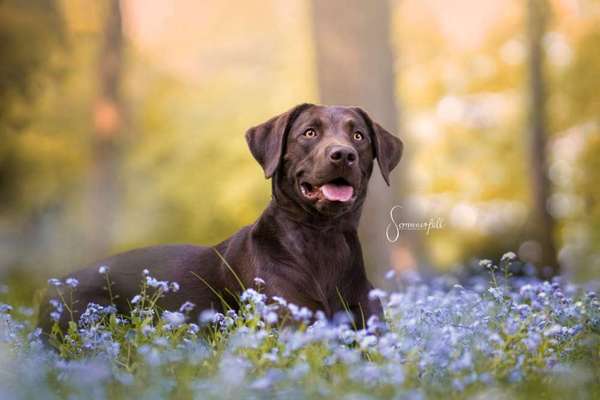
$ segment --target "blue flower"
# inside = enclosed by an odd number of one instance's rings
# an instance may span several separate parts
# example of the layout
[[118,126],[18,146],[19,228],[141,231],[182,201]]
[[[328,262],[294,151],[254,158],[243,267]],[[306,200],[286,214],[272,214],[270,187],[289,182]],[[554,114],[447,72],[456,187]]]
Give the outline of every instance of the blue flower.
[[58,287],[62,285],[62,281],[56,278],[51,278],[48,280],[48,284],[51,286]]
[[73,288],[77,287],[79,285],[79,281],[77,279],[73,278],[68,278],[65,280],[65,284],[70,287]]
[[511,251],[503,254],[501,258],[501,262],[511,262],[517,259],[517,255],[513,252]]
[[177,312],[164,311],[162,315],[162,317],[171,327],[176,328],[180,326],[185,323],[186,318],[184,314]]
[[139,303],[141,301],[142,297],[142,296],[138,294],[139,295],[135,295],[131,300],[131,304],[135,305]]
[[180,306],[179,311],[179,312],[183,313],[187,313],[191,311],[195,308],[195,304],[191,302],[187,301]]
[[382,299],[386,297],[387,297],[387,293],[380,289],[376,288],[371,290],[370,291],[368,295],[368,296],[370,300]]

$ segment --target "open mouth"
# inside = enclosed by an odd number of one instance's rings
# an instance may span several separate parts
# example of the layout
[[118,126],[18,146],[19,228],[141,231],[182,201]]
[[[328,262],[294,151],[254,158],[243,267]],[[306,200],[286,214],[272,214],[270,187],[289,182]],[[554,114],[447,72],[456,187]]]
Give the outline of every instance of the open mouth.
[[354,194],[354,189],[352,185],[343,178],[337,178],[321,186],[313,185],[307,182],[301,182],[300,187],[303,195],[307,198],[313,200],[324,200],[342,202],[347,202],[351,200]]

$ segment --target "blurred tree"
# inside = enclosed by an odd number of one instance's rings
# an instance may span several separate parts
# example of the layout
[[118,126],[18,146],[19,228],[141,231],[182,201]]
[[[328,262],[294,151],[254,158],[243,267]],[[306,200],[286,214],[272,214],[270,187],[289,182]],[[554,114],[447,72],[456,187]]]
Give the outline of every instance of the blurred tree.
[[[257,217],[269,197],[269,186],[250,156],[242,136],[245,129],[298,102],[315,100],[319,83],[322,101],[362,105],[391,131],[398,129],[393,93],[402,91],[402,132],[411,160],[404,158],[394,174],[396,181],[411,167],[411,185],[385,187],[376,170],[361,233],[368,263],[381,254],[371,243],[393,251],[394,264],[399,265],[396,249],[386,246],[387,211],[381,204],[410,187],[411,203],[403,197],[401,205],[416,204],[407,221],[443,216],[447,222],[443,230],[421,235],[431,260],[444,269],[476,257],[495,258],[531,239],[535,221],[526,219],[533,207],[530,158],[531,146],[517,145],[524,136],[523,122],[530,114],[523,100],[528,68],[523,16],[528,3],[464,0],[450,8],[442,2],[411,0],[391,3],[389,15],[379,3],[361,11],[356,2],[324,4],[254,0],[233,5],[215,0],[177,4],[122,1],[126,71],[116,73],[116,112],[105,104],[98,64],[105,56],[107,10],[113,1],[92,2],[77,0],[3,0],[0,9],[0,269],[12,268],[28,280],[52,275],[88,261],[90,202],[102,198],[106,214],[95,217],[94,237],[112,242],[112,252],[152,243],[189,241],[214,244]],[[597,0],[546,0],[554,7],[544,37],[545,131],[550,134],[549,170],[553,185],[550,210],[559,224],[554,228],[563,271],[600,271],[600,213],[598,185],[599,122],[600,36]],[[99,137],[106,121],[118,121],[108,153],[117,156],[111,162],[103,161]],[[394,80],[388,34],[402,56],[396,63],[403,73]],[[122,122],[135,126],[136,146],[124,146],[129,130]],[[92,174],[101,173],[115,192],[110,195]],[[317,83],[310,53],[316,48],[319,66]],[[498,16],[487,23],[477,17],[483,9]],[[476,43],[463,47],[461,38],[481,37]],[[556,214],[556,203],[574,212]],[[317,43],[307,41],[311,28]],[[571,270],[563,260],[573,258]],[[342,94],[334,97],[333,86]]]
[[31,108],[47,78],[57,71],[52,66],[50,54],[63,40],[62,22],[58,6],[54,0],[9,0],[0,3],[0,205],[0,211],[6,210],[19,200],[21,189],[21,175],[23,166],[16,148],[16,135],[26,127],[32,117]]
[[544,59],[543,42],[549,9],[546,0],[527,0],[527,34],[528,53],[527,68],[529,131],[529,138],[533,203],[533,218],[532,229],[536,240],[539,244],[539,255],[534,252],[532,260],[542,269],[548,268],[548,273],[553,276],[559,272],[554,239],[554,233],[555,221],[548,208],[551,191],[546,154],[547,133],[546,122],[546,90],[544,78]]
[[598,184],[600,177],[600,98],[598,90],[600,86],[600,31],[600,9],[591,7],[592,2],[587,2],[588,7],[584,9],[585,21],[578,21],[577,32],[572,61],[564,71],[557,86],[563,90],[561,104],[565,118],[562,126],[565,130],[566,144],[572,148],[564,151],[579,157],[569,159],[568,170],[565,180],[565,193],[577,199],[574,206],[569,209],[570,214],[565,223],[564,235],[567,249],[561,255],[561,263],[565,262],[565,272],[570,273],[580,279],[598,278],[600,274],[600,188]]
[[98,94],[93,108],[94,130],[92,142],[93,149],[90,185],[90,200],[91,221],[90,228],[91,252],[96,256],[100,256],[106,253],[110,248],[115,215],[119,202],[119,169],[122,138],[123,119],[124,115],[120,89],[122,77],[123,63],[123,41],[121,7],[119,0],[110,0],[101,33],[102,37],[102,42],[98,59]]
[[[394,60],[390,40],[390,7],[388,1],[378,1],[367,4],[359,0],[346,1],[342,0],[332,1],[313,1],[312,6],[319,92],[321,101],[326,104],[357,105],[368,111],[374,119],[391,132],[397,134],[399,125],[395,92]],[[370,194],[365,204],[360,233],[363,240],[366,264],[373,274],[373,278],[376,282],[391,265],[391,245],[387,242],[385,232],[389,221],[389,211],[395,202],[394,191],[398,192],[398,169],[395,173],[391,189],[387,187],[376,166],[369,187]],[[411,256],[403,260],[415,260]]]

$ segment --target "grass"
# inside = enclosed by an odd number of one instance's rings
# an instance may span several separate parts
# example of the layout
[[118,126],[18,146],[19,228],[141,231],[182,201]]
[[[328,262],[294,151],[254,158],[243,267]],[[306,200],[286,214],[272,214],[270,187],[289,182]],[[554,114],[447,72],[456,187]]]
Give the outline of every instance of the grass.
[[[381,298],[386,314],[386,323],[371,318],[365,330],[357,330],[344,311],[330,321],[322,315],[286,302],[282,298],[269,299],[259,290],[265,285],[258,279],[254,288],[247,288],[239,298],[239,310],[220,313],[205,309],[196,322],[188,318],[194,306],[188,302],[178,310],[161,310],[156,305],[159,298],[179,289],[175,282],[156,281],[147,271],[140,279],[140,293],[132,299],[129,315],[119,315],[111,305],[90,305],[79,321],[72,321],[64,333],[55,325],[50,342],[56,351],[44,347],[34,323],[35,312],[30,308],[0,302],[0,392],[7,398],[174,398],[178,399],[197,398],[349,398],[356,399],[387,398],[600,398],[600,303],[595,293],[560,279],[545,283],[530,277],[511,277],[511,272],[521,264],[508,254],[497,265],[485,259],[481,264],[489,275],[473,276],[460,284],[448,275],[428,282],[414,281],[391,292],[375,290],[371,296]],[[69,311],[70,292],[78,282],[51,280],[62,295],[54,304],[55,318]],[[4,287],[0,296],[7,298],[18,288]],[[110,290],[110,271],[104,271]],[[292,328],[286,321],[295,320]]]

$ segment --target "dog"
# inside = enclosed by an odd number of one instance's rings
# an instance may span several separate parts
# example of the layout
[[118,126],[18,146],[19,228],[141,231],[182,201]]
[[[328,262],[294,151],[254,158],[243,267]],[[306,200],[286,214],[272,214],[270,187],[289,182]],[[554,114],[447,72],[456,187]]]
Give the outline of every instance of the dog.
[[[223,301],[235,308],[237,295],[245,288],[256,287],[256,277],[265,281],[261,291],[269,298],[279,296],[300,307],[322,311],[329,319],[339,312],[350,311],[360,324],[372,316],[382,316],[382,306],[378,299],[368,297],[373,285],[367,279],[357,229],[375,159],[388,186],[390,172],[398,165],[403,149],[403,142],[375,122],[362,108],[300,104],[290,110],[248,130],[245,136],[251,153],[272,183],[272,199],[256,222],[237,231],[234,235],[213,247],[190,245],[160,245],[132,250],[97,262],[71,275],[80,284],[72,290],[73,302],[68,313],[64,311],[57,323],[65,328],[72,317],[76,322],[90,302],[102,305],[113,304],[120,313],[129,313],[132,298],[138,293],[144,273],[157,279],[178,282],[180,289],[161,298],[158,304],[162,309],[175,310],[188,301],[195,304],[192,319],[205,309],[223,310]],[[39,325],[47,335],[55,322],[50,316],[52,309],[47,300],[54,296],[50,289],[40,308]]]

